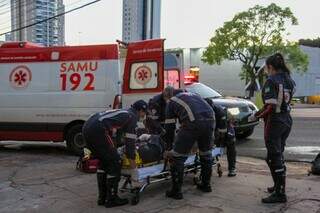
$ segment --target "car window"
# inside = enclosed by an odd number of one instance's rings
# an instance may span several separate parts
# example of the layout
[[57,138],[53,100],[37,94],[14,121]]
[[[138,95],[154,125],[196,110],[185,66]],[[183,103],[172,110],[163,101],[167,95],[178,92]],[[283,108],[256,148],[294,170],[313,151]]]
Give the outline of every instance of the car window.
[[192,92],[198,94],[203,98],[208,98],[221,97],[221,94],[220,94],[211,88],[203,84],[199,83],[195,84],[189,85],[186,87],[187,91]]

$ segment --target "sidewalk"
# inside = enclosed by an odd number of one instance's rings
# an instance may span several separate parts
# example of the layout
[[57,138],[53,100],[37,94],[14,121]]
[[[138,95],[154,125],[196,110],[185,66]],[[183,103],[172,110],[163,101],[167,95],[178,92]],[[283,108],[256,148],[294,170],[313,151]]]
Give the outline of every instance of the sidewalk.
[[96,206],[96,179],[95,175],[87,174],[82,174],[74,170],[74,164],[70,160],[44,164],[39,163],[32,167],[28,166],[28,162],[24,162],[23,165],[12,164],[12,161],[6,164],[0,163],[0,212],[109,212],[116,213],[133,212],[156,213],[160,212],[189,213],[195,212],[200,213],[211,212],[209,213],[232,212],[236,213],[261,212],[302,212],[315,213],[320,211],[320,176],[307,176],[309,165],[300,163],[287,163],[288,170],[287,191],[289,201],[287,204],[265,205],[260,202],[261,197],[266,196],[265,188],[271,184],[271,179],[269,175],[269,171],[264,161],[256,159],[243,157],[238,157],[238,175],[233,178],[228,178],[225,172],[222,178],[217,177],[216,173],[213,174],[213,192],[206,194],[198,192],[192,184],[192,177],[186,177],[183,190],[185,199],[181,201],[177,201],[165,198],[164,195],[165,190],[170,187],[170,182],[161,183],[151,186],[142,194],[140,203],[136,206],[129,205],[111,210],[107,210],[103,207]]

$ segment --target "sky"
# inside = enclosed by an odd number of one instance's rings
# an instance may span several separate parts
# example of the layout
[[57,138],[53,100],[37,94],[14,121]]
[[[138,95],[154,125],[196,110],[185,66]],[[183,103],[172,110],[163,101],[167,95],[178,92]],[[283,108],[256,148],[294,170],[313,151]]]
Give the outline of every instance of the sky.
[[[223,25],[225,21],[231,20],[236,13],[243,11],[257,4],[262,5],[267,5],[271,3],[275,3],[283,7],[290,7],[294,14],[298,19],[300,25],[288,28],[291,35],[287,37],[290,40],[297,40],[301,38],[313,38],[320,37],[320,29],[319,25],[320,17],[320,0],[216,0],[162,0],[161,11],[161,37],[166,39],[165,44],[167,48],[180,47],[203,47],[208,45],[209,40],[213,35],[215,30]],[[65,16],[66,23],[65,27],[66,31],[66,42],[68,45],[108,43],[115,42],[116,39],[121,39],[122,23],[122,0],[103,0],[95,4],[69,14]],[[68,9],[93,0],[63,0]]]

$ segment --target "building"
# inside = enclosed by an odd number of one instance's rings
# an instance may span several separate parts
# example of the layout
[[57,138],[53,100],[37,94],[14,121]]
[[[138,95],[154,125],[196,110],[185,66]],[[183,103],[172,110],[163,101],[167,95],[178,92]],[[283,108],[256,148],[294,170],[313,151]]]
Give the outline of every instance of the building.
[[[64,12],[65,8],[62,0],[22,0],[18,1],[14,0],[11,0],[11,26],[12,30],[19,29],[46,19],[56,15]],[[65,43],[64,16],[60,16],[60,17],[43,22],[27,28],[16,31],[11,34],[11,41],[28,41],[44,45],[45,46],[49,46],[64,45]]]
[[12,38],[10,33],[6,34],[5,35],[5,41],[12,41]]
[[160,38],[160,20],[161,4],[161,0],[123,0],[123,19],[122,36],[122,40],[126,42],[156,38]]
[[[234,96],[246,96],[245,88],[246,86],[245,81],[241,80],[239,76],[242,66],[241,62],[237,61],[229,61],[227,60],[223,61],[221,65],[210,65],[201,61],[202,54],[205,48],[180,48],[173,51],[182,55],[180,62],[176,62],[165,56],[165,67],[178,67],[187,73],[190,67],[200,67],[199,81],[215,89],[225,95]],[[304,73],[300,73],[292,69],[292,77],[296,83],[296,90],[295,97],[308,97],[309,103],[320,103],[320,48],[300,46],[301,50],[309,56],[309,63],[308,70]],[[174,50],[168,50],[169,52]],[[178,64],[184,64],[181,66]]]

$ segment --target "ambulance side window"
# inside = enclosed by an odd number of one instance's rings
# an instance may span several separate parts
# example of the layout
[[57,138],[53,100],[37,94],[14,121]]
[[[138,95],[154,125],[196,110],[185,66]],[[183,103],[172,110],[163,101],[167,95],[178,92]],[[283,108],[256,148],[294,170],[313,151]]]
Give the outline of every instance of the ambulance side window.
[[158,74],[159,70],[157,62],[138,62],[140,63],[135,63],[131,64],[129,86],[130,89],[154,89],[158,87]]
[[175,69],[171,69],[173,70],[165,70],[164,73],[164,83],[165,87],[170,86],[174,87],[175,89],[179,89],[179,71]]

